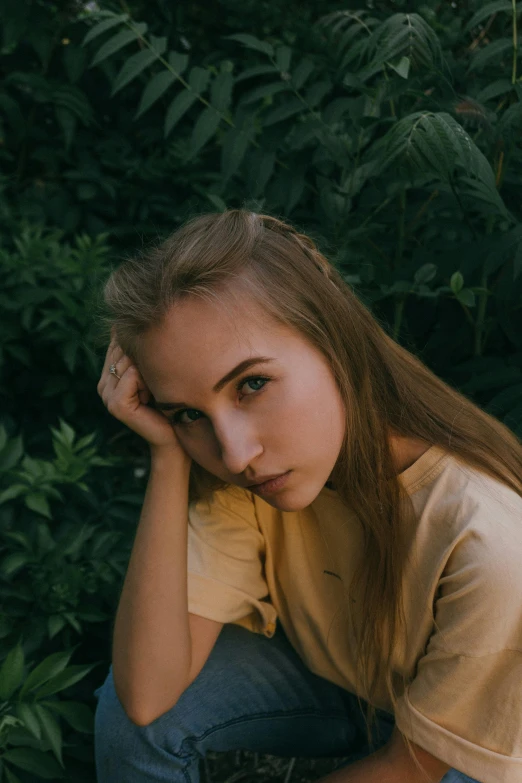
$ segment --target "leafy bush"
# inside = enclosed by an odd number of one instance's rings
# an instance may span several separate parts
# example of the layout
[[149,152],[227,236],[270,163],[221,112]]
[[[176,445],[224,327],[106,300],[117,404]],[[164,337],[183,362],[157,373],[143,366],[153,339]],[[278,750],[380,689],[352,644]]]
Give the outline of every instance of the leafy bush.
[[[77,439],[74,430],[62,420],[60,429],[52,429],[54,455],[52,459],[34,458],[25,453],[21,436],[8,437],[3,427],[0,432],[0,658],[5,659],[0,674],[0,757],[10,771],[8,780],[16,780],[11,765],[47,778],[64,777],[62,751],[70,757],[68,770],[71,780],[84,780],[84,771],[72,761],[92,758],[92,746],[73,736],[75,732],[91,732],[92,709],[81,701],[92,703],[92,684],[79,692],[80,701],[49,700],[55,693],[71,688],[101,662],[105,667],[98,677],[105,677],[108,648],[107,629],[115,610],[115,601],[129,554],[128,526],[138,514],[142,493],[117,492],[119,457],[101,458],[92,445],[94,433]],[[95,659],[93,663],[68,666],[69,658],[79,646],[84,660]],[[102,467],[115,472],[106,482],[94,475]],[[69,724],[68,732],[74,737],[63,740],[60,725],[62,719]],[[40,662],[32,671],[25,672],[24,657]],[[100,661],[100,641],[105,654]],[[120,519],[126,523],[121,530]]]
[[241,206],[277,214],[309,232],[396,339],[418,354],[436,372],[522,435],[522,229],[520,199],[522,89],[516,31],[521,11],[511,2],[441,4],[428,0],[409,13],[404,2],[339,3],[322,0],[283,3],[225,0],[218,4],[170,4],[158,0],[96,3],[71,0],[5,0],[1,7],[0,162],[0,276],[1,382],[0,447],[0,676],[0,773],[9,783],[48,779],[94,781],[91,728],[94,689],[104,679],[109,661],[111,625],[145,486],[146,446],[108,415],[95,392],[104,352],[95,317],[100,285],[116,261],[156,236],[170,232],[192,212]]

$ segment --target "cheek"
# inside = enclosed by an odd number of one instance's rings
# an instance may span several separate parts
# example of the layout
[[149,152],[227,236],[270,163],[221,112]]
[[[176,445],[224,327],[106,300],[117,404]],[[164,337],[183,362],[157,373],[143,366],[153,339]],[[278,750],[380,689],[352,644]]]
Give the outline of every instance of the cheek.
[[190,435],[186,432],[182,430],[176,430],[176,435],[180,444],[184,450],[192,460],[204,467],[208,466],[209,448],[209,444],[205,439],[196,435],[197,434]]

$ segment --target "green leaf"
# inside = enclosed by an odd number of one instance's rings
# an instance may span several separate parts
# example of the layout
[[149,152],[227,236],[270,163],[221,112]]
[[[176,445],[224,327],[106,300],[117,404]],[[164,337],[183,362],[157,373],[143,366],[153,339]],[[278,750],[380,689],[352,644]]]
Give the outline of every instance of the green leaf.
[[69,446],[72,446],[76,437],[76,434],[72,427],[65,421],[61,418],[59,420],[60,424],[60,428],[58,431],[51,426],[51,430],[54,436],[58,435],[61,440]]
[[400,76],[405,79],[409,78],[408,77],[411,63],[409,56],[403,56],[397,64],[392,64],[391,62],[387,62],[387,65],[391,68]]
[[17,498],[21,494],[27,490],[27,486],[22,484],[14,484],[3,491],[0,495],[0,505],[10,500]]
[[303,102],[298,98],[296,97],[289,100],[281,106],[278,107],[267,113],[263,120],[263,126],[267,127],[279,122],[287,119],[304,110]]
[[13,694],[22,683],[24,664],[24,655],[22,647],[19,642],[14,648],[9,651],[0,669],[0,700],[8,701]]
[[463,289],[464,280],[463,276],[460,271],[456,271],[452,276],[450,280],[450,285],[451,289],[455,295],[459,293]]
[[2,761],[7,762],[35,775],[39,779],[47,779],[62,778],[64,774],[62,769],[53,757],[46,753],[32,748],[24,747],[9,749],[2,754]]
[[516,280],[522,272],[522,241],[518,246],[515,253],[514,259],[513,280]]
[[220,113],[212,106],[205,108],[198,118],[193,131],[190,148],[189,157],[192,158],[198,153],[214,134],[222,118]]
[[464,32],[468,32],[471,30],[484,20],[497,13],[502,12],[512,13],[512,4],[506,0],[498,0],[495,2],[491,2],[484,5],[474,13],[464,28]]
[[111,95],[115,94],[140,74],[166,50],[167,38],[160,38],[156,40],[156,45],[154,49],[146,49],[133,55],[126,61],[116,77],[113,84]]
[[234,82],[233,75],[229,72],[221,72],[211,84],[210,101],[214,108],[222,113],[225,113],[229,107],[232,96],[232,90]]
[[77,123],[77,120],[74,114],[66,108],[62,106],[55,106],[55,113],[56,119],[62,130],[65,143],[65,149],[68,151],[73,141]]
[[290,87],[289,82],[279,81],[276,82],[260,85],[249,92],[241,98],[241,106],[250,104],[262,98],[266,98],[284,91],[290,91]]
[[41,699],[70,687],[88,674],[93,669],[96,664],[89,665],[76,665],[68,667],[58,674],[53,677],[44,685],[36,691],[36,695],[37,699]]
[[307,90],[304,99],[308,106],[312,108],[316,106],[332,88],[332,84],[328,79],[312,84]]
[[168,88],[176,79],[175,75],[169,71],[165,70],[154,75],[147,85],[142,95],[138,109],[135,116],[135,120],[151,107],[164,93]]
[[9,440],[7,444],[0,453],[0,473],[9,471],[12,468],[18,463],[24,452],[24,449],[22,436],[18,436]]
[[52,701],[48,701],[43,704],[66,720],[69,725],[76,730],[85,733],[94,733],[94,716],[90,708],[83,703],[71,701],[64,702]]
[[13,772],[8,769],[8,767],[4,767],[4,769],[6,777],[6,783],[21,783],[21,782],[18,776],[16,776]]
[[63,58],[63,63],[66,74],[71,85],[77,83],[85,70],[88,55],[87,50],[81,47],[68,45],[64,47]]
[[170,51],[168,57],[168,61],[172,68],[178,76],[182,75],[186,69],[189,59],[187,54],[179,53],[174,51]]
[[46,496],[42,493],[30,493],[24,498],[25,504],[29,509],[44,516],[49,519],[52,519],[50,508]]
[[301,88],[314,70],[315,66],[314,62],[306,58],[303,58],[295,69],[291,72],[291,81],[293,86],[298,90]]
[[135,40],[144,35],[147,30],[147,23],[137,23],[132,30],[124,30],[118,33],[107,41],[98,51],[91,62],[91,67],[95,66]]
[[469,307],[475,306],[475,293],[468,288],[459,291],[456,295],[457,300],[463,304]]
[[82,629],[81,625],[78,621],[75,614],[71,612],[63,612],[63,616],[66,620],[78,633],[82,633]]
[[499,394],[495,395],[489,402],[487,406],[488,411],[497,417],[507,413],[516,404],[522,399],[522,383],[519,383],[502,390]]
[[42,705],[38,703],[34,705],[34,709],[38,716],[42,730],[43,737],[46,739],[59,763],[63,768],[62,747],[62,733],[59,724],[51,713]]
[[396,13],[385,20],[374,32],[371,39],[371,47],[374,52],[374,60],[358,75],[366,78],[378,72],[384,63],[395,62],[403,57],[408,57],[412,66],[422,69],[433,69],[441,57],[441,49],[439,40],[433,29],[418,13]]
[[478,51],[471,59],[468,69],[468,73],[474,71],[481,70],[493,60],[498,63],[501,60],[503,55],[507,54],[512,51],[512,41],[508,38],[500,38],[490,43]]
[[66,620],[60,615],[57,614],[49,616],[47,624],[49,638],[51,639],[64,628],[66,624]]
[[238,169],[243,159],[249,144],[249,137],[245,131],[241,131],[236,128],[231,128],[227,133],[223,142],[221,160],[221,168],[226,183],[230,178]]
[[415,283],[419,284],[423,284],[431,281],[436,276],[437,272],[437,266],[432,263],[426,263],[417,270],[414,276]]
[[33,706],[23,702],[21,702],[16,705],[16,711],[18,716],[23,722],[25,726],[37,739],[41,739],[41,727],[37,716]]
[[5,557],[2,561],[0,567],[0,572],[5,576],[9,577],[16,571],[32,560],[30,553],[24,552],[13,552]]
[[201,95],[205,90],[210,79],[210,70],[196,66],[191,69],[189,74],[188,81],[190,87],[194,93]]
[[47,682],[65,669],[74,651],[68,652],[60,652],[54,653],[48,656],[30,672],[23,685],[20,694],[20,698],[23,699],[27,693],[35,690],[42,685]]
[[290,66],[292,54],[292,49],[289,47],[284,45],[277,47],[275,54],[276,63],[279,71],[283,72],[288,72]]
[[486,85],[476,96],[476,101],[479,103],[484,103],[493,98],[495,98],[508,92],[514,87],[509,79],[500,79]]
[[32,550],[31,542],[29,536],[21,531],[12,530],[10,531],[4,531],[3,535],[6,538],[17,543],[29,552],[33,551]]
[[223,212],[227,210],[227,206],[223,199],[216,194],[206,193],[207,197],[216,208],[219,212]]
[[248,48],[262,52],[271,57],[273,56],[274,52],[273,46],[266,42],[261,41],[252,35],[243,33],[233,34],[234,35],[225,36],[226,39],[238,41]]
[[99,23],[90,29],[84,38],[81,46],[84,46],[99,35],[107,31],[113,27],[124,22],[129,18],[128,14],[120,14]]
[[246,79],[262,75],[278,73],[278,69],[272,65],[256,65],[258,66],[253,66],[238,74],[235,80],[237,83]]
[[184,90],[176,96],[170,105],[165,118],[164,137],[167,137],[171,131],[197,99],[197,95],[195,93],[188,90]]
[[249,184],[255,197],[262,196],[269,181],[273,173],[276,157],[275,152],[266,152],[262,150],[257,150],[256,155],[252,157],[248,173],[249,179]]

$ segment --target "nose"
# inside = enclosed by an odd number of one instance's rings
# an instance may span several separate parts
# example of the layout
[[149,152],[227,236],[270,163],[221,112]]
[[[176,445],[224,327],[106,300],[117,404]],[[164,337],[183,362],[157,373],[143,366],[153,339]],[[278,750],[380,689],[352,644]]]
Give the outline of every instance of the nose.
[[263,451],[263,447],[253,429],[247,422],[237,417],[228,418],[226,422],[214,423],[214,430],[223,463],[228,473],[240,476],[246,469]]

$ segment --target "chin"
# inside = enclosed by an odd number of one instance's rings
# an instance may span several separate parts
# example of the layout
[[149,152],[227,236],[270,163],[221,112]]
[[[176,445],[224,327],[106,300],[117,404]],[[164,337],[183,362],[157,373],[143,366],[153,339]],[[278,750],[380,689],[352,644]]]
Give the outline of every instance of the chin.
[[257,495],[274,508],[284,512],[298,512],[308,507],[317,497],[322,487],[320,487],[315,493],[311,493],[308,497],[299,497],[298,493],[294,493],[290,491],[285,492],[284,490],[269,497],[262,497],[261,495]]

